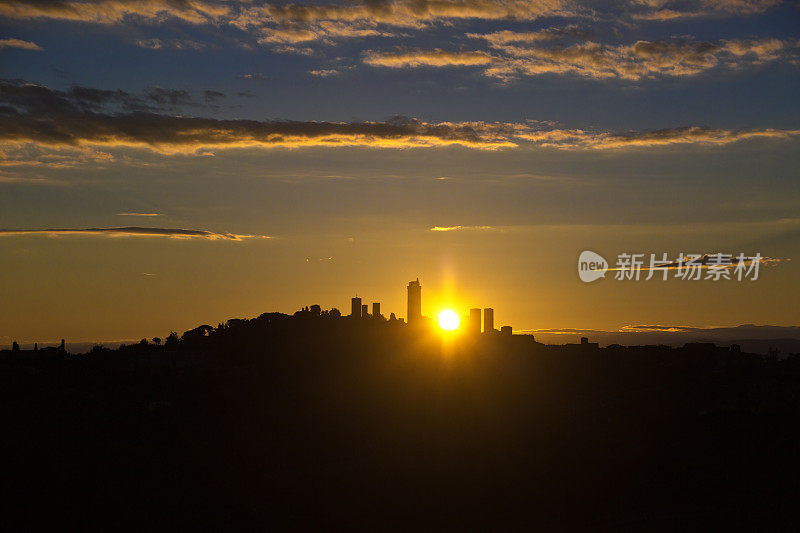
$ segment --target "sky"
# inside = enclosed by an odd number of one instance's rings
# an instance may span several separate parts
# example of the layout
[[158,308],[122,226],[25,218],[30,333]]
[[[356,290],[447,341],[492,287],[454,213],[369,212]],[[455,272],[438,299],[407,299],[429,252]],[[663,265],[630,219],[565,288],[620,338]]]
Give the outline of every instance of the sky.
[[[137,339],[272,311],[291,312],[310,304],[347,311],[353,294],[405,318],[405,284],[419,276],[423,289],[423,314],[433,315],[443,308],[494,307],[497,326],[510,325],[517,331],[620,332],[764,325],[795,329],[800,323],[800,208],[800,9],[797,2],[774,0],[614,0],[398,0],[285,2],[164,0],[0,0],[0,299],[0,344]],[[620,254],[666,255],[727,253],[765,256],[756,280],[681,279],[619,280],[614,269],[592,284],[580,281],[576,261],[583,250],[598,252],[614,268]]]

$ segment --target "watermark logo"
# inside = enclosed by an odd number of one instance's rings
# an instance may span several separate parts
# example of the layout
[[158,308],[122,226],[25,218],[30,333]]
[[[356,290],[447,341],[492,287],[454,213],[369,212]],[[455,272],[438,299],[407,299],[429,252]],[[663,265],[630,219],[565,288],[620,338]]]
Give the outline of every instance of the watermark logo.
[[623,253],[618,254],[615,266],[611,267],[605,258],[594,252],[586,250],[580,253],[578,261],[578,273],[581,281],[588,283],[604,277],[608,271],[614,272],[614,280],[649,280],[654,278],[664,280],[671,277],[691,281],[708,280],[712,281],[729,280],[741,281],[746,280],[755,281],[759,279],[759,271],[762,264],[777,263],[783,259],[765,257],[758,253],[753,255],[726,253],[681,253],[671,261],[667,254]]
[[585,249],[580,255],[578,261],[578,273],[581,281],[588,283],[604,277],[609,266],[607,261],[603,257],[596,253]]

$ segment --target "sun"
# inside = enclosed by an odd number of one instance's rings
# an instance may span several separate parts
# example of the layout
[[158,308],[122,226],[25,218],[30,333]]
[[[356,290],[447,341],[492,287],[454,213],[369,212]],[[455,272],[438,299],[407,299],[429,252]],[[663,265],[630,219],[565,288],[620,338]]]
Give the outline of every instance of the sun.
[[454,311],[449,309],[445,309],[440,312],[438,316],[438,322],[440,327],[444,330],[448,331],[452,331],[458,328],[460,324],[460,318],[458,314]]

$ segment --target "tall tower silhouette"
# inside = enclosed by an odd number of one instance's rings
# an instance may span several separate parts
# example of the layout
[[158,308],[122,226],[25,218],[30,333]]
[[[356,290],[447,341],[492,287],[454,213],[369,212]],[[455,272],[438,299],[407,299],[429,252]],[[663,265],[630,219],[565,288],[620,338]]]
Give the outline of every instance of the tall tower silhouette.
[[483,308],[483,329],[484,333],[486,333],[494,331],[494,312],[493,308]]
[[477,334],[481,332],[481,308],[471,308],[470,310],[468,326],[468,332]]
[[407,319],[409,324],[417,322],[421,319],[421,286],[418,278],[414,281],[409,282],[407,289],[408,293],[407,314]]
[[361,308],[362,310],[361,298],[357,297],[353,297],[351,300],[351,318],[361,318]]

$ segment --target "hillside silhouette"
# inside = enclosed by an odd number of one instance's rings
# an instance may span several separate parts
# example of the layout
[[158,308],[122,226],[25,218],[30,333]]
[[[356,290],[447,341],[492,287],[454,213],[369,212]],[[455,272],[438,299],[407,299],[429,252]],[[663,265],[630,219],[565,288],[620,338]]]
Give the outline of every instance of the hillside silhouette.
[[800,356],[762,356],[707,344],[599,348],[593,344],[558,346],[539,344],[531,336],[488,333],[447,337],[431,329],[376,318],[354,320],[334,312],[299,311],[294,316],[268,312],[252,320],[237,319],[111,350],[99,347],[78,356],[57,348],[0,352],[0,383],[8,498],[7,526],[28,528],[44,521],[83,527],[229,529],[305,528],[436,529],[533,528],[666,530],[792,524],[800,489]]

